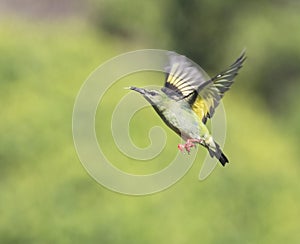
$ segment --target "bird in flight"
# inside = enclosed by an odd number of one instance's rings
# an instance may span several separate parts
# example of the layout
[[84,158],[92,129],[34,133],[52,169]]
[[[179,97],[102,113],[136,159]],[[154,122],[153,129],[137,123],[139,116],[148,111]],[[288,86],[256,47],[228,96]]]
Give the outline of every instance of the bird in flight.
[[179,144],[177,148],[181,151],[185,150],[189,153],[191,148],[199,144],[207,149],[211,157],[216,157],[223,166],[229,162],[227,158],[218,144],[213,138],[206,125],[208,119],[212,118],[217,107],[225,92],[229,90],[234,81],[234,79],[246,58],[244,50],[239,58],[228,68],[211,79],[207,78],[206,74],[187,58],[174,52],[168,52],[168,63],[164,68],[166,75],[164,87],[160,89],[147,89],[135,87],[128,88],[139,93],[147,100],[165,123],[185,141],[185,144]]

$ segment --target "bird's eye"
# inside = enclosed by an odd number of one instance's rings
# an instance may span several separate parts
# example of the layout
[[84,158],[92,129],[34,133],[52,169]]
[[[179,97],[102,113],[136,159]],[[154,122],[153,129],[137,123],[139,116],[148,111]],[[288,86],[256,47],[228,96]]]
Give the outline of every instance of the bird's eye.
[[151,96],[155,96],[156,94],[156,92],[155,91],[151,91],[149,92]]

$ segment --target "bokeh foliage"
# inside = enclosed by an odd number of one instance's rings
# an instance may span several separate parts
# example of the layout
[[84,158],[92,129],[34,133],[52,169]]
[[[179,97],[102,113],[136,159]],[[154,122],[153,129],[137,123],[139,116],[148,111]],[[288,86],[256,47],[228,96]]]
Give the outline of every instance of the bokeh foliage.
[[[9,13],[1,16],[0,31],[0,102],[1,106],[0,138],[0,243],[220,243],[298,243],[300,239],[299,229],[300,207],[299,161],[298,156],[300,126],[298,109],[299,101],[300,22],[299,5],[296,1],[260,1],[260,3],[235,1],[134,1],[130,3],[118,0],[100,2],[91,0],[83,13],[66,18],[51,19],[31,18]],[[125,196],[110,191],[98,185],[89,176],[79,162],[73,145],[71,122],[73,104],[80,87],[90,72],[107,59],[126,51],[150,47],[170,49],[187,55],[196,61],[211,74],[223,69],[232,62],[243,48],[247,48],[248,59],[232,90],[224,98],[228,126],[225,150],[232,164],[225,168],[218,167],[209,178],[202,182],[196,180],[206,151],[201,149],[195,163],[186,176],[171,188],[161,193],[142,197]],[[102,104],[102,113],[96,116],[105,126],[97,129],[98,136],[108,138],[103,147],[117,166],[130,172],[142,173],[161,167],[158,162],[169,158],[177,149],[178,138],[162,124],[168,135],[168,144],[162,155],[147,166],[144,162],[140,165],[125,157],[116,148],[108,130],[110,121],[109,117],[118,99],[128,92],[121,88],[133,82],[137,85],[161,84],[155,75],[145,73],[118,83],[110,89]],[[149,141],[146,135],[153,125],[162,125],[160,120],[150,108],[138,115],[132,123],[131,132],[134,141],[141,146],[147,146]]]

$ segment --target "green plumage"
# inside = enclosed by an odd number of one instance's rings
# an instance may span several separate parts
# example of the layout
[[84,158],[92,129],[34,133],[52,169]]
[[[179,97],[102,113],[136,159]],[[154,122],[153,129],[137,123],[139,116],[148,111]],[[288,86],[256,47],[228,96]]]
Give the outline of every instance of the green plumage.
[[229,89],[233,82],[233,80],[245,59],[244,53],[226,70],[217,75],[211,79],[207,79],[205,73],[193,63],[185,57],[170,51],[169,56],[169,62],[165,69],[166,73],[166,77],[165,86],[159,90],[151,90],[134,87],[130,87],[130,89],[138,92],[143,95],[146,100],[150,103],[158,114],[167,125],[188,143],[177,146],[182,150],[183,146],[188,152],[195,142],[200,144],[208,149],[210,156],[215,157],[220,161],[223,166],[229,161],[223,153],[218,144],[214,141],[205,124],[208,118],[212,117],[215,109],[219,103],[225,92]]

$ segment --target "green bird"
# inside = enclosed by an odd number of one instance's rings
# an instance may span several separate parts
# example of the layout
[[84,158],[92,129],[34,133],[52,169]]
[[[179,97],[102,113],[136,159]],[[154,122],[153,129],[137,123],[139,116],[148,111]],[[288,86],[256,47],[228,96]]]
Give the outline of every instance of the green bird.
[[187,143],[178,145],[178,149],[182,151],[186,150],[189,154],[191,148],[199,144],[205,147],[208,151],[211,157],[216,157],[223,166],[229,162],[218,144],[211,135],[206,125],[207,120],[213,117],[216,108],[227,90],[229,90],[233,83],[234,79],[246,58],[244,50],[239,58],[227,69],[210,79],[207,79],[205,73],[198,68],[194,63],[184,56],[173,52],[168,52],[168,64],[165,68],[166,77],[164,86],[160,89],[147,89],[135,87],[128,88],[139,93],[151,104],[154,109],[166,124],[181,137]]

